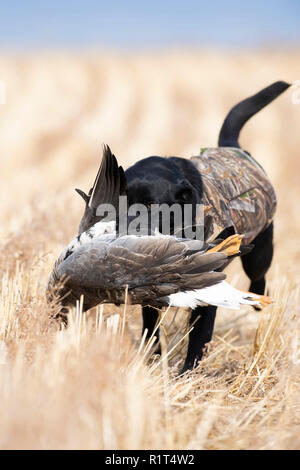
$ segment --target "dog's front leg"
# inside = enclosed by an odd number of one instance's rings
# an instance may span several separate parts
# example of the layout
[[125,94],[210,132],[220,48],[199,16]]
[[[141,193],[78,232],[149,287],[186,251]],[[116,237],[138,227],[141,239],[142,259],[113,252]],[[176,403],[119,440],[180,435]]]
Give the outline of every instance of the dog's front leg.
[[198,307],[192,311],[190,319],[190,325],[193,326],[193,330],[190,332],[189,337],[188,349],[186,358],[185,363],[181,372],[183,373],[196,367],[198,363],[202,358],[205,348],[206,344],[209,343],[212,337],[217,308],[213,306],[208,306],[206,307]]

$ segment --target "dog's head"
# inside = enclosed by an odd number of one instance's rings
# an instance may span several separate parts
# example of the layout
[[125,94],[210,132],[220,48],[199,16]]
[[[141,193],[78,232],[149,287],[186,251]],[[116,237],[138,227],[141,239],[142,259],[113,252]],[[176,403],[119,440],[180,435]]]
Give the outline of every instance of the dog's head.
[[[184,225],[184,211],[190,210],[193,221],[195,217],[195,207],[199,199],[199,193],[178,165],[171,158],[153,157],[149,157],[138,162],[127,170],[125,174],[128,188],[128,202],[129,206],[136,204],[142,204],[147,207],[149,214],[149,230],[151,224],[150,211],[153,210],[154,205],[166,205],[171,209],[170,214],[170,222],[167,224],[162,211],[159,216],[159,223],[158,228],[161,233],[168,234],[172,234],[183,229]],[[182,215],[179,220],[178,213],[180,207]],[[190,206],[189,210],[186,206]]]

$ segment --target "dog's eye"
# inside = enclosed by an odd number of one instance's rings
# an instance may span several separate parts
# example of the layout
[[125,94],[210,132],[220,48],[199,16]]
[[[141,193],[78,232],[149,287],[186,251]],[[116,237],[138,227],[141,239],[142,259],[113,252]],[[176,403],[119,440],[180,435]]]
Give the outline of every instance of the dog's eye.
[[181,203],[186,203],[190,201],[192,197],[192,191],[188,188],[186,189],[180,190],[176,195],[177,201]]

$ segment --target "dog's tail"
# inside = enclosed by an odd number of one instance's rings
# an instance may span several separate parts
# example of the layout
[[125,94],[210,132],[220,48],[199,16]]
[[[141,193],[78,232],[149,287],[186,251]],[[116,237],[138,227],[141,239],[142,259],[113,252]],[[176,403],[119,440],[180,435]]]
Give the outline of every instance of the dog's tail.
[[219,135],[218,146],[221,147],[240,147],[238,140],[240,131],[246,122],[254,115],[266,106],[287,89],[291,85],[283,81],[277,81],[254,95],[242,101],[233,107],[226,117],[223,124]]

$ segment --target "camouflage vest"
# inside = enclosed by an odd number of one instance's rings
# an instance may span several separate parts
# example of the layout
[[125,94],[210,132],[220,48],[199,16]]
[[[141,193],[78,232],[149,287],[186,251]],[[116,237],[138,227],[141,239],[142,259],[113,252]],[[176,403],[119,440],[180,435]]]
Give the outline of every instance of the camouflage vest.
[[211,241],[226,228],[233,226],[236,233],[245,235],[243,243],[249,243],[265,228],[270,224],[276,209],[276,196],[273,188],[263,168],[246,152],[239,148],[212,148],[202,149],[200,155],[190,158],[201,174],[203,183],[204,224],[206,241]]

